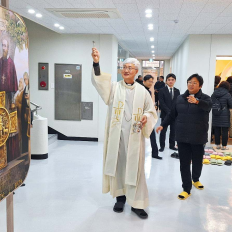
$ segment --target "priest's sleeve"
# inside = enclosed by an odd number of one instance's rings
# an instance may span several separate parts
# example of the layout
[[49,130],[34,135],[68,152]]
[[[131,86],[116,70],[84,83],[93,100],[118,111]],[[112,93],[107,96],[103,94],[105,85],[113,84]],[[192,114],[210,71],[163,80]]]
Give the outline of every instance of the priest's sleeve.
[[93,64],[92,77],[92,83],[101,97],[102,99],[105,103],[107,105],[109,104],[111,89],[112,84],[111,83],[111,75],[106,73],[102,73],[100,70],[100,68],[99,63],[95,63]]
[[155,109],[154,104],[151,97],[147,91],[146,92],[145,97],[144,110],[144,114],[142,114],[147,116],[147,122],[142,131],[144,136],[144,137],[149,138],[151,133],[154,128],[156,123],[157,123],[158,119],[157,114]]

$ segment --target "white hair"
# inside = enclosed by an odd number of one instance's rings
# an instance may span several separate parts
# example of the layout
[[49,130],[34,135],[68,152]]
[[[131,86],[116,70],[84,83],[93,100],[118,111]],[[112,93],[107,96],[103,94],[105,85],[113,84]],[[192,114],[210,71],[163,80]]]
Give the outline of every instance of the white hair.
[[139,70],[140,66],[140,63],[137,59],[133,58],[128,58],[123,62],[123,66],[125,64],[134,64],[137,70]]

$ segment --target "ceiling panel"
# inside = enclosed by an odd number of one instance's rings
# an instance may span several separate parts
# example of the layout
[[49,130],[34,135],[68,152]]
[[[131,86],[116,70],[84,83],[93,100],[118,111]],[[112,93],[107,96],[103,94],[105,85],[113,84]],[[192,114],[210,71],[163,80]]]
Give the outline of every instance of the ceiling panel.
[[[232,0],[53,0],[52,0],[10,0],[10,9],[14,10],[18,13],[58,33],[71,33],[114,34],[118,39],[120,44],[130,51],[135,56],[151,57],[151,45],[155,46],[156,56],[165,57],[172,55],[189,34],[232,34]],[[122,18],[116,19],[67,19],[59,18],[47,11],[46,8],[54,8],[117,8]],[[36,18],[35,16],[28,13],[28,8],[33,8],[44,16],[40,19]],[[145,9],[152,9],[152,18],[145,18]],[[54,23],[58,23],[66,28],[62,31],[54,27]],[[154,30],[148,30],[148,24],[153,24]],[[150,37],[154,37],[154,41],[150,43]],[[174,24],[174,20],[178,20],[178,24]]]
[[54,7],[57,8],[73,8],[73,5],[68,2],[69,1],[63,0],[51,0],[49,1],[45,1],[49,3]]
[[202,11],[203,13],[206,12],[221,12],[225,9],[230,5],[230,2],[227,2],[221,1],[219,2],[211,2],[205,5]]

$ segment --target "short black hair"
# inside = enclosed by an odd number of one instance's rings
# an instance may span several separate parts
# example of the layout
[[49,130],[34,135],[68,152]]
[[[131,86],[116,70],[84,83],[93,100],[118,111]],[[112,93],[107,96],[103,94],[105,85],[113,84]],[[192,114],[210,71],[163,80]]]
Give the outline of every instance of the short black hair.
[[142,77],[142,75],[138,75],[138,78]]
[[202,87],[204,82],[203,77],[202,79],[202,75],[201,77],[200,75],[196,73],[196,74],[191,75],[187,80],[187,83],[192,79],[195,77],[198,81],[199,82],[199,86]]
[[230,86],[229,82],[225,81],[222,81],[219,86],[219,88],[222,87],[220,88],[224,88],[228,90],[229,91],[230,90]]
[[214,86],[216,87],[220,82],[221,81],[221,77],[219,76],[215,76],[215,82]]
[[227,78],[227,82],[232,83],[232,76],[230,76]]
[[150,75],[145,75],[147,76],[144,76],[143,80],[146,81],[150,79],[152,79],[153,81],[154,77]]
[[171,73],[166,76],[166,81],[171,77],[175,79],[176,81],[176,77],[175,74]]
[[164,76],[163,76],[158,77],[164,79]]

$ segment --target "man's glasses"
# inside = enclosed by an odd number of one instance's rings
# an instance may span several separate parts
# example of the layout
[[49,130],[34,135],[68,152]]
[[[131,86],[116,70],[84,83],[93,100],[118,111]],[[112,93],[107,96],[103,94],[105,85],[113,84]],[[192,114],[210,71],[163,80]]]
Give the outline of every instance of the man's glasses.
[[127,71],[131,72],[133,69],[137,69],[135,68],[124,66],[123,66],[123,71],[129,70]]
[[191,85],[195,85],[195,86],[199,84],[196,82],[189,82],[186,84]]

